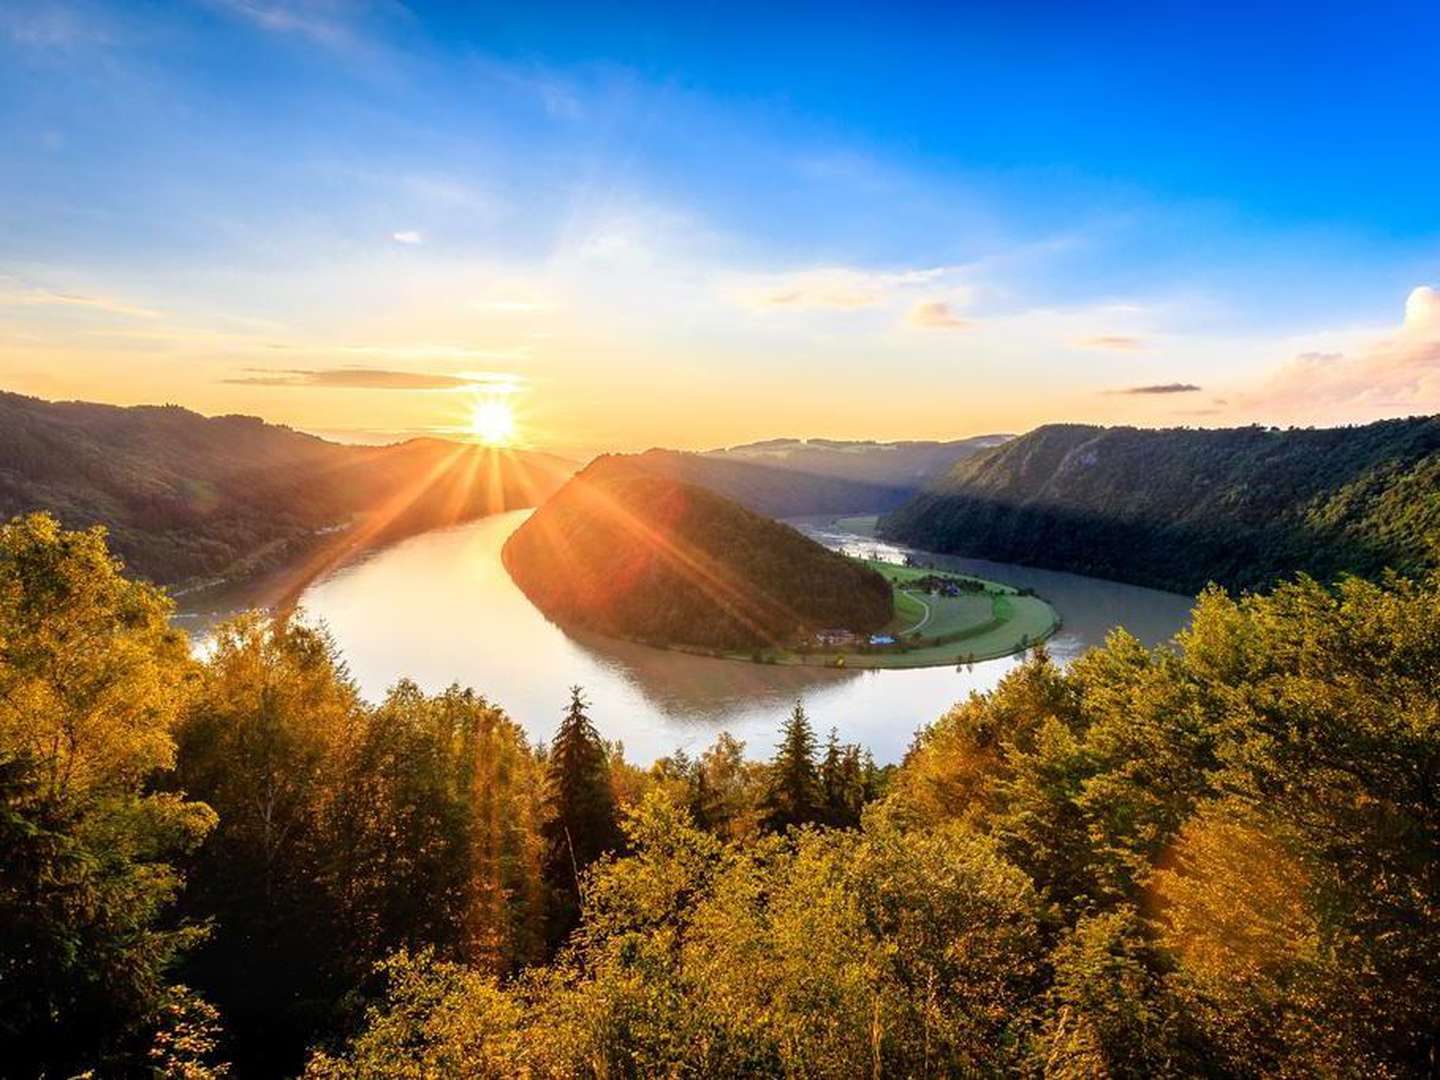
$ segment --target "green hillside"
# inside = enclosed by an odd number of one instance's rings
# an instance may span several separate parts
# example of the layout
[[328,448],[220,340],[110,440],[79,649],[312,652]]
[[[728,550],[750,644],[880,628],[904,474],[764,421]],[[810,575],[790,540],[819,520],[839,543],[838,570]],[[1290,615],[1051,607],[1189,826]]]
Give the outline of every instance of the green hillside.
[[789,643],[824,627],[869,632],[885,626],[892,617],[891,588],[879,574],[818,544],[789,527],[752,512],[709,490],[653,474],[630,458],[604,457],[596,460],[541,507],[507,542],[503,557],[512,577],[533,602],[557,622],[657,644],[720,649],[743,649]]
[[52,402],[0,392],[0,521],[36,509],[50,510],[68,527],[106,524],[113,547],[134,573],[171,584],[277,564],[335,538],[339,529],[363,519],[362,533],[375,540],[505,509],[534,505],[561,484],[572,468],[549,455],[487,449],[425,438],[387,447],[340,445],[248,416],[205,417],[176,406],[126,408],[81,402]]
[[1192,593],[1212,580],[1232,588],[1256,588],[1302,570],[1327,581],[1348,572],[1372,577],[1387,567],[1411,571],[1435,564],[1435,539],[1440,533],[1440,418],[1412,418],[1337,429],[1151,430],[1051,424],[958,464],[944,480],[880,520],[880,535],[921,549],[1050,567]]

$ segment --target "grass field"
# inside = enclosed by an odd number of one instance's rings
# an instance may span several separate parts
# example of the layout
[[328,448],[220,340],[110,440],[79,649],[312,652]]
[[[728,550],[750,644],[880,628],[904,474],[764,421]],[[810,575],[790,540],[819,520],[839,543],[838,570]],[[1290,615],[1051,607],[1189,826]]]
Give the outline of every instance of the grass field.
[[[868,564],[891,582],[895,598],[895,616],[884,632],[901,639],[897,646],[869,648],[864,646],[812,651],[769,650],[732,657],[765,663],[854,668],[912,668],[955,665],[998,658],[1016,653],[1045,640],[1060,627],[1059,613],[1042,598],[1023,593],[1015,587],[968,575],[867,560]],[[928,576],[978,583],[983,591],[966,591],[954,597],[924,593],[916,583]]]
[[[1060,615],[1046,600],[1010,585],[952,571],[907,566],[876,560],[863,560],[892,584],[895,615],[882,632],[898,639],[896,645],[871,647],[864,645],[809,650],[769,648],[750,652],[722,653],[672,646],[678,651],[768,664],[876,669],[894,669],[951,666],[1000,658],[1020,652],[1049,638],[1061,627]],[[927,577],[967,582],[979,586],[952,596],[928,593],[917,583]],[[837,518],[836,525],[863,536],[873,533],[875,516]]]

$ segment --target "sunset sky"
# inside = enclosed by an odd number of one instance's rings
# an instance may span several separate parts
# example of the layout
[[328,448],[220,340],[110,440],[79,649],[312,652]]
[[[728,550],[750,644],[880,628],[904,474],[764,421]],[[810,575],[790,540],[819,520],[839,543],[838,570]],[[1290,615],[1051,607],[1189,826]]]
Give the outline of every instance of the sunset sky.
[[561,449],[721,446],[772,435],[937,439],[1072,420],[1149,424],[1334,423],[1440,410],[1439,4],[1354,5],[1355,18],[1315,12],[1340,5],[974,4],[918,9],[673,4],[609,6],[245,0],[174,3],[0,2],[0,390],[125,403],[173,401],[206,413],[243,412],[352,440],[464,431],[476,403],[511,404],[522,442]]

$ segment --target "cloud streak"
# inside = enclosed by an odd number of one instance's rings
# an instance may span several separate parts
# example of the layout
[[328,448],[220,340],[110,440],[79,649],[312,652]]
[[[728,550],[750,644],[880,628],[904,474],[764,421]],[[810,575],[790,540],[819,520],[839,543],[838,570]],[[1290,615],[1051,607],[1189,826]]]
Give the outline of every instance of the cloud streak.
[[211,0],[214,5],[268,32],[301,36],[321,45],[334,48],[352,48],[357,42],[350,26],[335,14],[337,10],[334,6],[309,0],[293,0],[286,2],[274,0]]
[[1170,395],[1197,392],[1201,391],[1203,387],[1190,383],[1175,382],[1171,383],[1137,386],[1117,390],[1105,391],[1110,394],[1143,396],[1148,395]]
[[954,271],[948,267],[879,271],[859,270],[847,267],[822,267],[814,269],[775,275],[760,275],[734,289],[734,296],[742,306],[754,309],[819,309],[852,310],[877,306],[891,299],[896,292],[933,283]]
[[1145,348],[1145,342],[1138,337],[1122,335],[1101,335],[1074,340],[1071,344],[1075,347],[1080,348],[1127,351],[1139,351]]
[[506,373],[463,373],[455,375],[348,367],[327,369],[280,369],[246,368],[247,374],[222,380],[225,384],[269,387],[425,391],[442,391],[478,389],[499,393],[509,393],[518,389],[523,381],[519,376]]
[[87,309],[136,318],[152,319],[162,317],[160,312],[105,297],[55,291],[41,288],[22,288],[7,292],[0,292],[0,305],[24,307],[53,307]]

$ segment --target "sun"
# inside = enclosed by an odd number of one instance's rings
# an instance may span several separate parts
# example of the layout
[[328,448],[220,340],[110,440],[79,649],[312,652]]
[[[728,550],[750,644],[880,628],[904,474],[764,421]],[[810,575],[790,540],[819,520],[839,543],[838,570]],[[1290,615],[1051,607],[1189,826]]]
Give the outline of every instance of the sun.
[[514,437],[515,427],[513,412],[506,402],[492,400],[478,403],[473,407],[470,423],[471,433],[485,445],[497,447],[509,445]]

